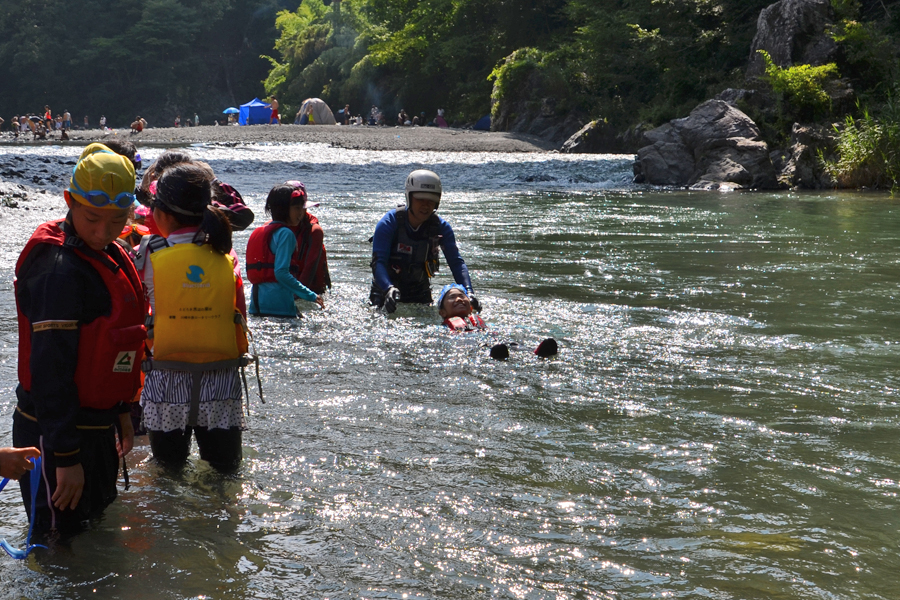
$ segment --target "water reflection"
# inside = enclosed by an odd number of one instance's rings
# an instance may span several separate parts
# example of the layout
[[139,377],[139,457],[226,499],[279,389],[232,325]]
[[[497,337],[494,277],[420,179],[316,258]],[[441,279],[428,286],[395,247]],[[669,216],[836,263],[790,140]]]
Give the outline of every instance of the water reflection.
[[[258,148],[200,148],[193,151],[234,182],[261,217],[264,194],[274,182],[300,176],[318,202],[335,283],[324,313],[310,309],[299,322],[255,318],[252,324],[262,362],[267,403],[253,402],[243,470],[233,479],[220,479],[199,462],[182,476],[166,475],[137,452],[133,489],[121,495],[97,530],[80,537],[72,555],[49,555],[23,566],[0,562],[0,580],[11,583],[1,597],[67,598],[132,596],[310,598],[653,598],[892,598],[898,582],[894,518],[900,475],[898,450],[896,264],[897,202],[885,195],[688,193],[637,189],[626,185],[628,159],[587,157],[443,156],[278,146]],[[406,170],[435,164],[450,191],[440,211],[454,225],[493,333],[454,339],[438,326],[434,309],[407,306],[388,318],[366,306],[371,230],[387,209],[400,199]],[[0,378],[9,391],[15,382],[15,341],[11,289],[11,264],[34,225],[58,211],[0,211],[4,243],[1,260]],[[547,335],[559,339],[562,353],[550,361],[519,351],[502,364],[488,359],[485,344],[513,339],[528,348]],[[0,533],[15,540],[25,529],[16,493],[0,494]]]

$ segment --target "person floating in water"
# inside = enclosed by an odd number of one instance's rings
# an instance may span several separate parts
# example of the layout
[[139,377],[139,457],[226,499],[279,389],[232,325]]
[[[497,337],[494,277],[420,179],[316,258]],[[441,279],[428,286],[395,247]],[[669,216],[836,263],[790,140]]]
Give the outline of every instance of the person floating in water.
[[[119,460],[131,450],[134,439],[129,406],[140,384],[140,367],[146,330],[143,324],[146,312],[141,281],[131,259],[115,241],[125,225],[134,199],[135,172],[131,161],[98,143],[86,147],[74,168],[68,189],[63,193],[69,209],[67,217],[39,225],[17,260],[15,289],[19,334],[17,405],[13,418],[13,444],[19,448],[39,448],[43,457],[42,470],[23,473],[21,488],[24,504],[35,531],[57,530],[66,535],[82,529],[115,499]],[[32,514],[31,477],[40,477],[35,509]]]
[[[482,331],[488,328],[484,320],[476,313],[465,288],[458,284],[447,284],[440,292],[437,303],[439,313],[444,325],[454,332],[461,332]],[[541,342],[533,353],[543,358],[558,354],[558,343],[552,338],[547,338]],[[491,347],[490,356],[495,359],[502,360],[509,357],[510,346],[518,347],[518,343],[514,342],[510,344],[497,344]]]
[[454,232],[449,223],[436,214],[442,195],[441,180],[437,174],[428,170],[415,170],[406,179],[406,204],[387,213],[376,226],[372,240],[373,248],[372,268],[373,278],[369,302],[389,313],[395,312],[398,302],[432,304],[430,280],[439,269],[439,251],[442,251],[456,282],[465,288],[470,302],[476,311],[480,312],[481,306],[474,293],[467,267],[458,249]]

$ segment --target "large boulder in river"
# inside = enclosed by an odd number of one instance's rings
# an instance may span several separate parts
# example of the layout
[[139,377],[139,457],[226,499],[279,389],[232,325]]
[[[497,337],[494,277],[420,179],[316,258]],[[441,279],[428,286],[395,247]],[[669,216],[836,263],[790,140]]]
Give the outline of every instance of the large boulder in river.
[[825,31],[833,24],[834,14],[833,9],[829,0],[781,0],[762,10],[757,20],[757,32],[752,43],[747,78],[756,78],[765,73],[765,62],[757,50],[766,50],[775,65],[784,68],[794,65],[807,64],[817,66],[832,62],[838,49],[837,42]]
[[[607,122],[598,119],[590,122],[569,138],[562,146],[559,151],[563,153],[588,153],[592,154],[603,153],[617,153],[629,151],[624,136],[618,134]],[[636,146],[629,150],[633,151]]]
[[756,188],[769,189],[779,187],[766,143],[762,141],[758,127],[747,115],[722,100],[708,100],[695,108],[688,117],[673,120],[669,123],[643,134],[647,145],[638,150],[635,168],[636,180],[658,185],[690,186],[694,189],[745,189]]

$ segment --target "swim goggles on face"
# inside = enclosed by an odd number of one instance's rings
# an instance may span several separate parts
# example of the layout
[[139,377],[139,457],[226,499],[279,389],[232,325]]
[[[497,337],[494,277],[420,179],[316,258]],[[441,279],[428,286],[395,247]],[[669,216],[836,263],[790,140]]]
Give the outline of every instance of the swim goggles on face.
[[122,192],[113,199],[104,191],[85,191],[80,188],[75,178],[76,165],[73,169],[73,173],[71,181],[72,189],[68,190],[72,193],[75,193],[82,197],[94,207],[102,208],[112,204],[119,208],[125,209],[131,206],[136,200],[134,192]]

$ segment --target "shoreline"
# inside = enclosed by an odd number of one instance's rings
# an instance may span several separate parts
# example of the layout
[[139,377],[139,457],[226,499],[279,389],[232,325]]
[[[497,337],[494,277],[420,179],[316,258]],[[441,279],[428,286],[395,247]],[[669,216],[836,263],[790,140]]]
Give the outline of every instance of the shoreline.
[[555,145],[535,136],[514,133],[477,131],[464,129],[421,127],[311,125],[255,125],[251,126],[208,126],[172,128],[149,128],[140,133],[132,134],[129,129],[101,130],[69,130],[69,141],[60,140],[56,131],[47,140],[30,140],[30,133],[20,134],[20,139],[13,138],[10,132],[4,132],[0,138],[0,146],[10,147],[29,146],[85,146],[93,142],[101,142],[111,136],[130,141],[137,146],[180,147],[196,144],[219,144],[228,145],[247,144],[324,143],[337,148],[373,151],[419,151],[452,152],[555,153],[557,149]]

